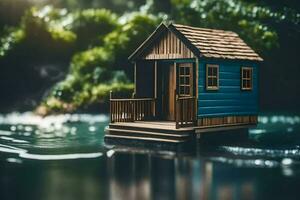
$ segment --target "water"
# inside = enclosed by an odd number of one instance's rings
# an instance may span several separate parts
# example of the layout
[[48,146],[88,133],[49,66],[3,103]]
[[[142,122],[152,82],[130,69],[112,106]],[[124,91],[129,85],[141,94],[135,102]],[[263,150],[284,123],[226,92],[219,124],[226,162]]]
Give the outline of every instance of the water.
[[259,124],[257,128],[249,130],[249,142],[208,144],[196,143],[187,150],[175,151],[159,148],[125,147],[105,145],[103,141],[104,133],[104,128],[109,123],[106,115],[65,115],[42,118],[29,113],[12,113],[5,115],[0,115],[0,200],[24,199],[33,200],[43,200],[122,199],[263,199],[300,199],[299,191],[300,179],[300,117],[283,115],[264,115],[259,117]]

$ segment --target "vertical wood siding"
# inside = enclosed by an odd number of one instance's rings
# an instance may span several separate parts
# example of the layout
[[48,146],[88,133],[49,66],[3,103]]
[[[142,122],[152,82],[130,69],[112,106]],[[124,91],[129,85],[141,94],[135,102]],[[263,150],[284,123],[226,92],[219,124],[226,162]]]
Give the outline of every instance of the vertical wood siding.
[[[257,115],[258,111],[258,71],[257,64],[246,64],[241,62],[235,61],[228,61],[219,63],[200,60],[199,68],[198,93],[198,118],[208,117],[223,116],[251,115]],[[206,91],[206,64],[219,64],[219,90],[215,91]],[[253,67],[253,87],[251,91],[241,91],[241,66]]]
[[195,58],[195,57],[191,50],[180,40],[172,32],[168,31],[168,32],[164,34],[158,39],[153,44],[143,57],[143,59],[164,59],[183,58]]

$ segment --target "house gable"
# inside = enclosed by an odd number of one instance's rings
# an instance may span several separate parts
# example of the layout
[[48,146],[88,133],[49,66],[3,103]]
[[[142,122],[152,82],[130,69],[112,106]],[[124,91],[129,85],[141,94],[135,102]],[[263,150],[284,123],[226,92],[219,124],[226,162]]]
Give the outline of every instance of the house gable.
[[196,57],[194,53],[188,48],[186,44],[179,39],[174,33],[169,30],[167,30],[162,33],[159,38],[154,41],[140,58],[148,60],[149,59],[170,59],[189,58],[194,58]]

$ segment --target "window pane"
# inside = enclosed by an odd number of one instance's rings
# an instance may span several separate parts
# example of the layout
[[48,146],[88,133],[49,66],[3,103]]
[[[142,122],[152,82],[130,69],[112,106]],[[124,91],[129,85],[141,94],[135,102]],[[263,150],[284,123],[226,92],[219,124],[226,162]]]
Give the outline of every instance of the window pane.
[[188,87],[185,87],[185,94],[188,95],[190,94],[190,87],[186,86]]
[[184,78],[186,77],[180,77],[180,85],[185,84],[184,82]]
[[244,68],[242,71],[242,78],[245,78],[246,76],[246,70]]
[[185,84],[188,85],[190,84],[190,78],[189,77],[185,77]]
[[189,67],[185,67],[185,75],[190,75],[190,71]]
[[246,85],[246,80],[243,80],[242,83],[242,87],[244,88],[248,87]]
[[217,70],[219,70],[215,67],[213,67],[213,74],[212,72],[213,76],[217,76]]
[[184,75],[184,67],[180,67],[180,73],[179,71],[180,75]]
[[208,78],[208,79],[207,83],[209,87],[212,86],[212,78]]
[[210,67],[207,68],[208,74],[208,76],[211,76],[212,74],[212,68]]
[[184,94],[184,86],[180,86],[180,92],[179,90],[180,94]]
[[251,88],[251,81],[249,80],[247,80],[247,88]]
[[212,81],[212,86],[217,87],[217,78],[213,78]]

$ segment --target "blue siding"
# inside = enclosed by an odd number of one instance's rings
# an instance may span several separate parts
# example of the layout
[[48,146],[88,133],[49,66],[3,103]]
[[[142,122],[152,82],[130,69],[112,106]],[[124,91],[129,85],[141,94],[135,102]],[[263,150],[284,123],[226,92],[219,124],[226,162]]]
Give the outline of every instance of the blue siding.
[[[211,62],[208,60],[203,60],[199,62],[198,87],[198,118],[205,117],[239,115],[256,115],[258,112],[258,67],[256,63],[246,63],[235,61],[229,61]],[[219,90],[215,91],[206,91],[206,64],[219,64]],[[250,91],[241,91],[241,66],[253,67],[253,89]]]

